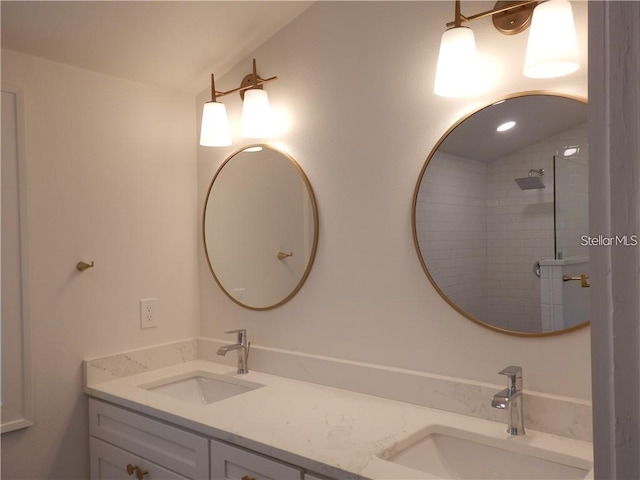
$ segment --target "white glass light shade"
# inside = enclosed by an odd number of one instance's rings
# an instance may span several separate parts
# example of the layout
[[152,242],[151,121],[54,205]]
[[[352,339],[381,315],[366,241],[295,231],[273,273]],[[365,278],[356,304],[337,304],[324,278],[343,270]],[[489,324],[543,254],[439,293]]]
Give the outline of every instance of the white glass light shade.
[[537,5],[534,11],[527,46],[524,69],[524,75],[533,78],[551,78],[570,74],[579,68],[578,54],[576,33],[571,4],[566,0],[550,0]]
[[200,145],[212,147],[225,146],[231,145],[231,137],[225,104],[217,102],[208,102],[204,104],[202,117]]
[[460,97],[472,94],[476,88],[474,84],[474,76],[477,72],[478,63],[474,35],[472,30],[467,27],[453,27],[444,32],[441,39],[434,89],[435,95],[450,97]]
[[269,137],[271,132],[271,118],[270,107],[267,92],[263,90],[254,88],[244,91],[244,100],[242,114],[242,135],[249,138],[262,138]]

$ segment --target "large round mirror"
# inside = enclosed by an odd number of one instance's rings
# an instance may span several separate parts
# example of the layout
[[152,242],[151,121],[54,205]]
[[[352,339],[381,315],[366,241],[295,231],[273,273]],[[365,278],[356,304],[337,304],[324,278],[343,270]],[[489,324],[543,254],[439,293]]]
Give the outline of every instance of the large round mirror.
[[589,266],[588,249],[583,239],[588,233],[588,174],[587,107],[585,100],[545,93],[529,92],[496,102],[460,120],[440,140],[428,157],[418,179],[413,202],[413,235],[420,262],[435,288],[451,306],[473,321],[497,331],[524,336],[546,335],[569,331],[588,324],[588,284]]
[[220,167],[212,180],[205,202],[203,218],[203,234],[207,259],[214,278],[226,295],[237,304],[250,309],[263,310],[279,306],[291,299],[302,286],[311,268],[317,247],[318,231],[317,207],[310,183],[301,168],[290,156],[267,145],[252,145],[232,154]]

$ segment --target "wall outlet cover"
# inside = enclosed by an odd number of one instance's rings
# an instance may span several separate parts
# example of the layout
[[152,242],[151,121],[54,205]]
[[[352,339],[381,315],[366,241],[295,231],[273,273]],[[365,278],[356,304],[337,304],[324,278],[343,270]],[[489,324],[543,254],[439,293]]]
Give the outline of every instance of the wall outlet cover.
[[148,299],[140,299],[140,325],[142,329],[157,327],[157,298],[152,298]]

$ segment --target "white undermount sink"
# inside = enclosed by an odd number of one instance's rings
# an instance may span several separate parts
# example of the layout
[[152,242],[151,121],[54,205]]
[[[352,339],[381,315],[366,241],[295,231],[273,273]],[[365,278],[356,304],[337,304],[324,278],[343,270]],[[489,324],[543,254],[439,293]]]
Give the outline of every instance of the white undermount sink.
[[248,392],[257,388],[263,387],[263,385],[226,375],[221,375],[203,371],[195,371],[140,385],[141,388],[197,405],[205,405]]
[[488,436],[444,426],[429,429],[427,434],[386,460],[427,474],[424,478],[453,479],[506,479],[511,480],[586,479],[593,465],[583,458],[567,455],[552,449],[545,449],[531,446],[523,436],[517,438]]

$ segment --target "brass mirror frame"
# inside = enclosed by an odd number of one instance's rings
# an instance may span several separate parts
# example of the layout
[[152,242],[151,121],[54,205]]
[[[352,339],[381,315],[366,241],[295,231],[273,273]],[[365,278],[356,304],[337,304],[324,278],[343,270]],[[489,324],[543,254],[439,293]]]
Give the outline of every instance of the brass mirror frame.
[[[205,197],[202,219],[202,235],[205,255],[209,269],[215,281],[225,295],[238,305],[244,308],[256,311],[260,311],[274,309],[286,303],[296,295],[306,280],[311,270],[316,256],[319,234],[319,227],[318,210],[315,195],[310,182],[303,170],[293,157],[279,149],[267,144],[251,144],[242,147],[230,154],[218,168],[210,184]],[[210,255],[207,246],[207,239],[205,227],[208,201],[213,187],[217,178],[225,166],[229,162],[237,155],[249,149],[258,147],[274,151],[286,158],[297,171],[307,190],[309,196],[309,200],[312,208],[314,233],[311,251],[305,270],[294,289],[283,299],[271,305],[263,307],[256,307],[245,304],[239,301],[227,291],[216,274],[210,260]]]
[[431,275],[420,250],[417,232],[416,213],[419,191],[426,170],[431,160],[449,134],[465,121],[475,114],[499,102],[511,99],[528,96],[553,96],[578,101],[588,105],[588,98],[550,91],[525,91],[497,98],[465,115],[451,126],[440,138],[428,155],[418,177],[414,191],[412,203],[412,231],[414,244],[418,258],[423,270],[431,284],[441,297],[455,310],[464,317],[481,326],[490,330],[504,334],[521,337],[548,337],[567,333],[578,330],[590,325],[590,319],[577,325],[552,332],[521,332],[500,328],[483,321],[463,310],[454,303],[442,290]]

